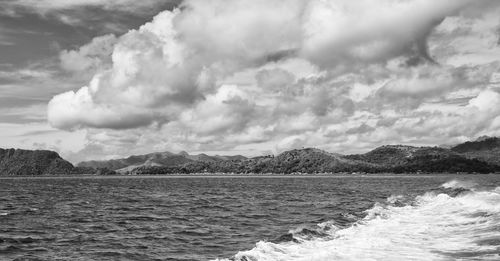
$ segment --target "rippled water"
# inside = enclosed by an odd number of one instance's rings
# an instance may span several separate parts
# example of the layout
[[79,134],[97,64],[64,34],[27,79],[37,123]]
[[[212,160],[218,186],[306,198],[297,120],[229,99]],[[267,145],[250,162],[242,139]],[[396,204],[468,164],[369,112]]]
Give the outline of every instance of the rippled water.
[[500,176],[491,175],[461,176],[438,175],[434,176],[304,177],[143,177],[31,178],[0,179],[0,260],[135,260],[367,260],[472,260],[500,260],[500,188]]

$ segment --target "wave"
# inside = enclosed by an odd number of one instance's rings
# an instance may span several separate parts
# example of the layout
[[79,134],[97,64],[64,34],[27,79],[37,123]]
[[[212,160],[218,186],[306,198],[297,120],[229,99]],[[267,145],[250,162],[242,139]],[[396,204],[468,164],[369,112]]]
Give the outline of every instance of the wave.
[[347,227],[336,226],[335,220],[319,224],[313,229],[299,228],[282,237],[276,242],[259,241],[253,249],[239,252],[232,258],[220,260],[249,261],[264,261],[347,260],[489,260],[500,260],[500,187],[487,190],[480,190],[475,183],[453,180],[442,185],[440,189],[409,199],[400,195],[390,196],[385,203],[376,203],[373,208],[367,210],[366,216]]
[[477,187],[478,185],[477,183],[472,181],[458,180],[452,180],[450,181],[445,183],[440,186],[444,188],[455,189],[473,189]]

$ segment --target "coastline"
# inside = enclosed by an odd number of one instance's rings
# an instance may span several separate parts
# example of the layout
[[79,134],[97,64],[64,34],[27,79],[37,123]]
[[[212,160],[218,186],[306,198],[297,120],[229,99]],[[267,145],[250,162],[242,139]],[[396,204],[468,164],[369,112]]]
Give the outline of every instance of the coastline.
[[403,177],[407,178],[420,177],[449,176],[476,176],[480,175],[482,176],[499,175],[500,173],[490,173],[486,174],[476,173],[427,173],[423,174],[401,173],[385,173],[363,174],[274,174],[270,173],[264,174],[224,174],[220,173],[202,174],[196,173],[198,174],[180,174],[168,175],[162,174],[140,175],[94,175],[90,174],[70,175],[54,175],[32,176],[0,176],[0,180],[15,179],[113,179],[128,178],[132,179],[149,178],[230,178],[380,178]]

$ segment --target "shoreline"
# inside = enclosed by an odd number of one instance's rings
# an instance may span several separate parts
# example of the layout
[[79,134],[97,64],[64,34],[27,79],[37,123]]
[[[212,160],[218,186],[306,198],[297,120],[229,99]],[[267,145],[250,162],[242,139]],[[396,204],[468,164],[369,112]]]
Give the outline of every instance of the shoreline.
[[417,177],[453,176],[499,175],[500,173],[491,173],[487,174],[473,173],[427,173],[423,174],[401,173],[402,174],[390,173],[362,174],[219,174],[213,173],[215,174],[178,174],[168,175],[162,174],[140,175],[98,175],[86,174],[64,175],[54,175],[32,176],[0,176],[0,180],[15,179],[94,179],[110,179],[129,178],[133,179],[148,178],[379,178],[402,177],[412,178]]

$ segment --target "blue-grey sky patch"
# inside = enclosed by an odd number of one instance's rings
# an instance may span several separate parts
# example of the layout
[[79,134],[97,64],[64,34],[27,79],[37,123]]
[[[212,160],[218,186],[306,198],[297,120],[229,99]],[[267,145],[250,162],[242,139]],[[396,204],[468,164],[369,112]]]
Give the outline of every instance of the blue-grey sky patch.
[[45,99],[36,98],[22,97],[14,97],[10,96],[2,97],[0,95],[0,109],[5,108],[6,108],[27,107],[32,105],[39,104],[44,104],[48,101]]

